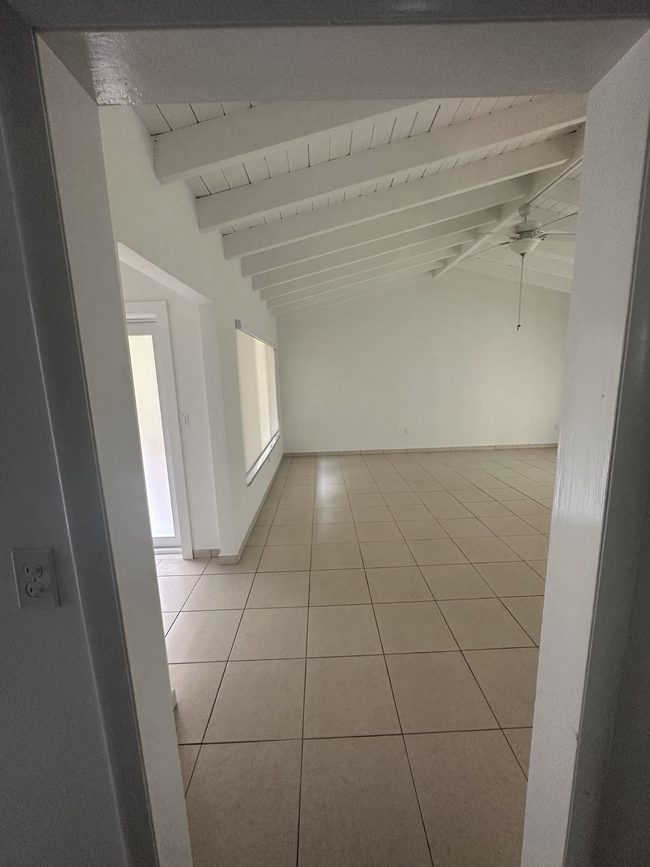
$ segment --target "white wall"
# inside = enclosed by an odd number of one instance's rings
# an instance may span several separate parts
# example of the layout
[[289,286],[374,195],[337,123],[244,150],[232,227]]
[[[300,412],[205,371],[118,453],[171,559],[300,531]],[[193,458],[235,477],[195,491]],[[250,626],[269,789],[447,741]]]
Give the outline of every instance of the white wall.
[[149,522],[116,253],[112,233],[97,106],[46,46],[41,45],[41,63],[64,226],[100,472],[134,694],[154,828],[161,867],[191,867],[192,861],[172,706],[159,596]]
[[215,477],[212,455],[211,431],[204,368],[201,328],[200,305],[121,261],[120,268],[123,297],[126,302],[145,301],[165,301],[167,306],[178,410],[189,416],[189,427],[180,429],[193,549],[214,549],[220,547],[219,540]]
[[569,295],[530,287],[524,293],[521,331],[516,331],[517,287],[512,283],[453,269],[437,281],[427,280],[279,321],[279,356],[285,447],[288,452],[423,448],[557,442]]
[[206,383],[210,404],[208,409],[218,514],[221,554],[230,556],[238,552],[280,460],[283,450],[281,439],[250,486],[246,487],[236,359],[234,319],[241,319],[243,327],[276,346],[275,321],[251,288],[250,279],[241,278],[238,261],[226,262],[223,256],[221,239],[218,233],[201,234],[197,227],[193,197],[183,182],[162,186],[155,177],[153,167],[153,142],[133,110],[127,106],[108,106],[99,110],[111,212],[115,239],[214,303],[199,306]]

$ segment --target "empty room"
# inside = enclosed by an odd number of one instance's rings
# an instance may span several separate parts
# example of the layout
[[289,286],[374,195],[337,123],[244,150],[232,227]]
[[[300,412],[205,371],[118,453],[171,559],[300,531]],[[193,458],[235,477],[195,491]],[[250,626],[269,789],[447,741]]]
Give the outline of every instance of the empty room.
[[[438,10],[316,11],[212,10],[206,21],[201,0],[172,11],[116,8],[43,11],[29,0],[1,1],[0,190],[8,261],[7,394],[7,540],[8,778],[17,783],[6,813],[21,831],[9,835],[7,867],[217,867],[641,867],[648,840],[642,831],[645,637],[648,465],[647,275],[650,271],[648,167],[650,16],[601,14],[558,20],[452,18]],[[36,778],[49,806],[27,834]]]

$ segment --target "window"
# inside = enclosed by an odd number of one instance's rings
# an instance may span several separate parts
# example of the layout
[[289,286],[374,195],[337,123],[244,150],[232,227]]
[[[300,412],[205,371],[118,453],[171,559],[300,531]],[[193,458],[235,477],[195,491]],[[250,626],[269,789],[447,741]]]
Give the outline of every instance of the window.
[[271,346],[237,327],[236,338],[245,465],[247,485],[251,482],[279,437],[279,424],[277,403],[275,349]]

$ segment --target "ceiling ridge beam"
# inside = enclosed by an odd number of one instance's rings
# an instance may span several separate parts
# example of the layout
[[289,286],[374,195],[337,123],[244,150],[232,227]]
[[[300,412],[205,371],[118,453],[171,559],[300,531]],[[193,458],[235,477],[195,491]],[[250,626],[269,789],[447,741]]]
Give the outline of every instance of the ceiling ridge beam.
[[435,202],[429,203],[360,223],[296,242],[292,246],[292,254],[302,260],[356,246],[429,225],[440,223],[499,205],[509,204],[516,206],[531,191],[531,176],[524,176],[464,193]]
[[334,101],[288,101],[259,104],[246,111],[233,113],[159,135],[155,145],[155,174],[163,184],[193,177],[237,163],[255,159],[272,149],[288,148],[305,142],[313,135],[330,130],[342,132],[363,120],[374,121],[384,114],[391,113],[403,108],[421,103],[410,100],[338,100]]
[[370,271],[344,278],[328,283],[310,287],[274,298],[267,300],[267,307],[270,309],[302,299],[328,293],[345,287],[373,281],[398,272],[417,273],[432,269],[434,263],[444,260],[451,255],[455,255],[458,248],[451,248],[451,250],[443,250],[420,256],[414,259],[374,269]]
[[[291,244],[271,249],[247,258],[256,259],[256,264],[252,266],[253,283],[255,287],[255,277],[267,277],[271,282],[267,285],[273,285],[276,281],[276,275],[280,276],[280,282],[341,265],[391,250],[399,249],[421,241],[480,227],[496,221],[500,214],[500,207],[496,206],[433,225],[428,225],[392,236],[372,240],[367,243],[329,253],[318,255],[313,248],[318,245],[319,238],[308,239],[307,244]],[[302,258],[311,246],[312,255],[308,258]],[[260,284],[257,288],[264,288]]]
[[[285,282],[262,289],[260,293],[261,300],[266,300],[288,294],[298,290],[329,283],[345,277],[349,277],[387,265],[406,262],[420,256],[455,247],[473,241],[477,236],[477,232],[466,231],[438,239],[430,240],[395,251],[382,254],[337,268],[322,272],[299,279]],[[445,258],[450,254],[446,253]]]
[[551,133],[583,121],[586,115],[586,95],[559,95],[518,105],[508,109],[436,129],[412,137],[248,185],[243,186],[195,200],[200,230],[212,229],[228,225],[233,222],[285,208],[321,196],[328,195],[372,181],[391,177],[404,171],[420,168],[449,157],[464,155],[488,146],[507,146],[534,132]]
[[[475,189],[563,164],[571,156],[571,146],[567,136],[487,158],[403,184],[307,212],[227,236],[224,240],[224,250],[228,259],[246,244],[249,248],[253,241],[259,245],[258,249],[289,243],[304,238],[347,226]],[[247,259],[242,259],[242,276],[249,276]]]

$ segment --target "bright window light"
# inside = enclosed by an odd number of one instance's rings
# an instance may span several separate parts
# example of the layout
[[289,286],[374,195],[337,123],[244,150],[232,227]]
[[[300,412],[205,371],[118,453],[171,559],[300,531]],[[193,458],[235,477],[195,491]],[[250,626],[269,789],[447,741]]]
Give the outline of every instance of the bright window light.
[[236,332],[236,338],[245,465],[247,476],[247,483],[251,480],[279,435],[279,423],[277,403],[275,348],[238,328]]

